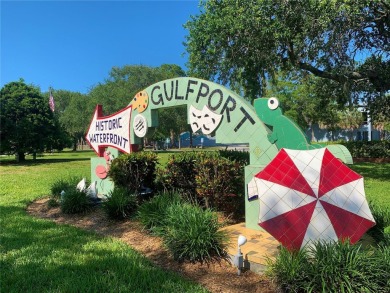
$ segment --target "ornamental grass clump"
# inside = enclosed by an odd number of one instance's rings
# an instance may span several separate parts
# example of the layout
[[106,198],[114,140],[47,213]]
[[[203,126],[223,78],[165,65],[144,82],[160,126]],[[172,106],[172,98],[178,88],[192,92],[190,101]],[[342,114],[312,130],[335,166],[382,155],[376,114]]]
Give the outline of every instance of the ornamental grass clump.
[[148,201],[144,202],[138,209],[137,216],[139,220],[145,229],[149,230],[152,234],[157,235],[163,235],[166,224],[166,220],[168,208],[173,205],[178,205],[182,203],[182,199],[178,193],[169,191],[167,191],[158,194]]
[[165,232],[163,238],[165,244],[175,259],[179,261],[202,262],[208,262],[214,259],[226,258],[227,256],[225,249],[228,239],[226,232],[221,230],[221,225],[218,221],[217,214],[208,209],[204,210],[197,206],[187,203],[180,205],[172,205],[168,208],[167,212]]
[[347,241],[342,242],[319,242],[300,251],[291,252],[284,248],[281,249],[280,253],[274,262],[269,260],[268,274],[271,278],[283,292],[390,292],[390,272],[388,268],[390,267],[390,250],[388,246],[384,246],[376,248],[363,249],[361,245],[352,245]]
[[61,211],[66,214],[71,214],[82,213],[87,211],[92,207],[92,203],[90,198],[87,195],[85,191],[81,191],[79,190],[75,187],[65,190],[65,195],[61,197],[60,204]]
[[[347,241],[344,242],[328,243],[316,243],[315,246],[309,248],[309,254],[313,259],[310,265],[311,269],[316,271],[308,272],[310,281],[308,289],[314,292],[319,292],[325,290],[331,292],[362,292],[361,288],[369,289],[366,287],[373,284],[364,284],[367,279],[364,272],[364,267],[366,262],[364,253],[361,249],[361,245],[352,245]],[[378,292],[370,290],[366,292]]]
[[268,259],[268,267],[267,274],[283,292],[303,292],[303,288],[307,287],[310,281],[307,272],[307,267],[309,266],[309,262],[308,255],[306,250],[289,251],[284,247],[282,246],[278,255],[275,260]]
[[120,220],[122,219],[129,218],[134,215],[137,209],[138,204],[137,202],[137,198],[135,194],[131,194],[126,188],[120,187],[115,186],[114,190],[113,190],[106,196],[106,200],[102,203],[102,207],[105,212],[109,218],[114,219]]
[[370,209],[375,220],[376,224],[371,228],[366,233],[371,236],[377,244],[380,244],[390,246],[390,210],[382,207],[380,205],[369,202]]
[[48,202],[48,206],[51,207],[55,207],[60,206],[61,201],[62,199],[60,194],[64,192],[65,194],[70,192],[74,189],[75,189],[79,180],[77,177],[70,177],[72,178],[64,179],[58,179],[51,185],[50,190],[51,193],[50,198]]

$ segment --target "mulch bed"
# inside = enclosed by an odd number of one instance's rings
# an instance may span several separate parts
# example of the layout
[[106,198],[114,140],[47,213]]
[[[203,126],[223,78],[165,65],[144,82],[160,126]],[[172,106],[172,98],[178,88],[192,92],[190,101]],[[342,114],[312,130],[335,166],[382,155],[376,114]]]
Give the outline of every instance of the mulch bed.
[[138,222],[133,220],[115,221],[108,219],[101,209],[96,208],[86,214],[76,215],[68,215],[61,213],[60,208],[48,208],[47,204],[48,198],[44,198],[31,203],[27,208],[27,212],[32,215],[41,218],[53,221],[59,224],[67,224],[87,230],[94,231],[101,235],[114,237],[126,243],[149,259],[156,265],[164,269],[173,271],[188,279],[192,280],[202,285],[211,292],[265,292],[267,293],[276,292],[275,288],[271,282],[264,276],[248,271],[238,276],[236,268],[226,261],[218,263],[204,264],[194,263],[179,263],[173,259],[169,253],[164,247],[161,239],[150,235],[142,228]]

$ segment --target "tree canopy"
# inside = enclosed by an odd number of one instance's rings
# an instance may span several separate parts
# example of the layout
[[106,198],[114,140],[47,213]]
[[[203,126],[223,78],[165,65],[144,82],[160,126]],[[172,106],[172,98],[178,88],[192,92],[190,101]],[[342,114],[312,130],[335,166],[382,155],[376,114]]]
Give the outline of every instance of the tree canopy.
[[279,71],[298,71],[302,73],[309,73],[322,78],[317,85],[318,93],[332,94],[343,104],[352,98],[371,97],[381,95],[390,89],[390,3],[385,0],[302,0],[296,1],[274,0],[210,0],[201,2],[201,14],[194,16],[185,25],[189,32],[186,42],[186,49],[189,54],[189,74],[223,83],[253,99],[265,95],[267,80],[273,80]]
[[58,115],[61,126],[66,132],[70,136],[73,146],[73,150],[77,150],[77,144],[80,140],[84,140],[84,136],[87,131],[92,118],[93,114],[95,108],[88,96],[77,92],[66,91],[64,90],[60,90],[53,93],[56,103],[56,115]]
[[373,124],[377,129],[381,131],[382,137],[383,138],[384,138],[385,132],[390,132],[390,93],[384,95],[377,98],[373,101],[371,103],[369,106],[370,112],[370,118]]
[[102,83],[100,83],[92,88],[89,93],[91,103],[103,105],[103,111],[110,114],[114,113],[128,105],[137,92],[156,82],[174,77],[185,76],[185,73],[180,66],[172,64],[164,64],[158,67],[152,67],[141,65],[126,65],[122,67],[113,67],[110,72],[108,78]]
[[31,85],[27,85],[22,81],[12,82],[5,85],[1,90],[0,102],[1,106],[0,119],[1,117],[0,141],[1,139],[0,152],[4,153],[16,154],[18,160],[22,162],[25,158],[25,153],[32,153],[41,152],[48,148],[51,148],[53,142],[58,140],[56,135],[58,124],[55,120],[53,114],[50,110],[47,99],[42,96],[39,89]]

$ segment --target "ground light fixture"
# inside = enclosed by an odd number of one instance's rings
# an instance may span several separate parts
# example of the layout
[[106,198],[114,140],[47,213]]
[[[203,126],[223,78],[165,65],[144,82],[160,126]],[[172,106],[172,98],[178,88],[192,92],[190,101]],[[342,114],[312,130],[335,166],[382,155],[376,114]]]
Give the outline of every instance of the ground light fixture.
[[247,242],[247,238],[245,236],[241,235],[239,235],[238,240],[238,249],[237,253],[234,257],[233,263],[237,268],[237,274],[240,275],[243,268],[244,263],[243,260],[243,255],[241,251],[241,246],[245,244]]
[[63,189],[60,194],[61,198],[60,196],[61,200],[62,201],[63,201],[65,196],[65,192]]

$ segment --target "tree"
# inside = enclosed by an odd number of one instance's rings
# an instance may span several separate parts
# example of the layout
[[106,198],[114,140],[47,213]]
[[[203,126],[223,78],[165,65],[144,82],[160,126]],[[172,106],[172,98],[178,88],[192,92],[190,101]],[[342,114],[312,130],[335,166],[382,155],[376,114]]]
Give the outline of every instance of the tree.
[[152,67],[140,65],[128,65],[121,67],[113,67],[108,77],[103,84],[102,82],[90,90],[89,95],[92,103],[103,105],[103,111],[106,113],[111,114],[116,112],[128,105],[137,92],[156,82],[167,79],[176,77],[185,76],[185,73],[179,66],[170,64],[164,64],[159,67]]
[[284,115],[287,116],[293,120],[303,129],[310,127],[314,123],[318,123],[318,114],[319,100],[314,99],[312,90],[313,86],[314,78],[310,76],[301,76],[298,74],[280,72],[272,83],[269,84],[266,91],[267,93],[265,97],[277,97],[280,102]]
[[353,137],[353,131],[357,129],[363,124],[364,120],[363,113],[357,109],[355,108],[346,108],[345,110],[341,111],[338,112],[339,117],[339,121],[338,125],[341,129],[348,130],[350,135],[348,140],[352,141]]
[[85,133],[88,131],[88,128],[92,118],[94,110],[94,105],[92,105],[88,96],[77,92],[60,91],[56,93],[57,100],[62,101],[63,108],[58,109],[59,120],[63,129],[70,135],[72,141],[73,151],[77,151],[77,145],[80,140],[84,140]]
[[[338,112],[339,108],[336,102],[337,98],[330,93],[316,93],[320,90],[319,85],[319,78],[309,74],[300,74],[297,72],[292,72],[288,73],[281,71],[276,76],[273,82],[268,85],[266,97],[276,97],[280,100],[284,115],[287,116],[297,123],[303,130],[311,129],[311,141],[315,141],[314,129],[313,125],[318,124],[335,130],[339,122]],[[321,99],[315,98],[322,95]]]
[[0,149],[0,153],[6,153],[15,154],[18,161],[25,161],[25,153],[33,153],[35,159],[35,154],[44,150],[49,147],[52,139],[57,130],[53,114],[50,110],[47,99],[42,96],[39,89],[31,85],[27,85],[21,80],[19,81],[6,84],[1,90],[0,105],[1,103],[1,123],[0,138],[1,142]]
[[274,78],[279,70],[291,71],[298,70],[305,71],[328,81],[320,86],[328,86],[328,92],[335,88],[344,94],[336,94],[343,104],[352,97],[350,93],[364,90],[374,92],[371,98],[390,90],[390,3],[385,0],[327,0],[321,1],[250,0],[246,1],[228,0],[210,0],[201,2],[201,14],[193,17],[185,25],[189,32],[186,42],[186,49],[189,54],[189,73],[198,77],[215,80],[226,85],[237,91],[242,90],[244,95],[253,99],[265,95],[267,80]]
[[[52,94],[54,98],[55,102],[55,112],[53,112],[59,116],[63,113],[68,106],[70,102],[72,96],[79,93],[66,90],[56,90],[52,89]],[[48,93],[44,93],[45,96],[50,94]]]
[[181,133],[185,131],[189,131],[192,133],[190,126],[187,122],[187,106],[179,106],[172,108],[167,108],[159,109],[158,112],[159,122],[159,126],[155,130],[151,138],[155,140],[161,140],[161,138],[165,138],[169,137],[171,141],[172,147],[181,147],[179,138],[179,145],[176,144],[176,137]]
[[379,97],[370,103],[369,108],[369,112],[371,121],[375,128],[379,130],[381,134],[381,139],[385,139],[386,135],[386,133],[390,132],[390,94],[386,94]]

